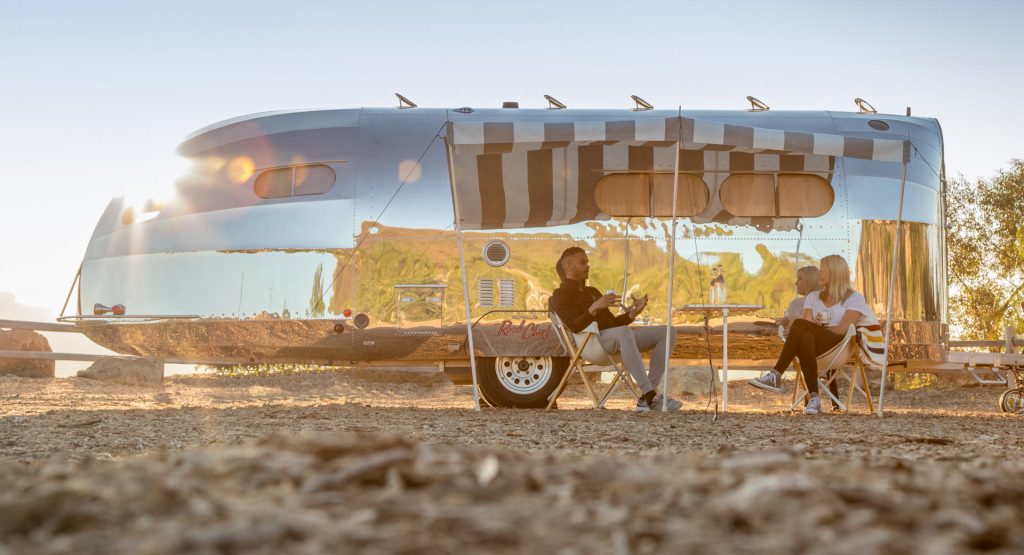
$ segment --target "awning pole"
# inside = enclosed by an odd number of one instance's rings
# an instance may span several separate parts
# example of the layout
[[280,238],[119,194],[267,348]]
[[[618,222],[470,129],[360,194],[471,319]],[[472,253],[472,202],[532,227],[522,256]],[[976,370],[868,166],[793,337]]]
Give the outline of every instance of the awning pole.
[[668,412],[669,384],[669,369],[673,346],[671,342],[671,332],[673,312],[674,261],[675,257],[675,240],[677,225],[677,208],[681,138],[675,145],[672,216],[671,234],[668,243],[669,265],[666,326],[665,331],[665,344],[666,352],[664,360],[663,388],[662,395],[663,404],[661,412]]
[[451,189],[453,202],[455,225],[460,262],[464,299],[464,304],[468,344],[467,348],[469,352],[474,401],[474,407],[477,412],[481,410],[477,377],[477,367],[475,357],[475,350],[473,337],[470,304],[470,296],[468,282],[468,277],[463,244],[461,220],[453,160],[453,151],[451,143],[446,141]]
[[[904,151],[898,217],[896,222],[894,250],[892,261],[886,313],[886,328],[884,340],[884,355],[879,396],[878,416],[882,418],[889,360],[890,341],[893,324],[892,317],[897,264],[901,247],[901,230],[907,169],[910,156],[910,141],[905,139],[903,147]],[[867,389],[870,384],[864,383]]]

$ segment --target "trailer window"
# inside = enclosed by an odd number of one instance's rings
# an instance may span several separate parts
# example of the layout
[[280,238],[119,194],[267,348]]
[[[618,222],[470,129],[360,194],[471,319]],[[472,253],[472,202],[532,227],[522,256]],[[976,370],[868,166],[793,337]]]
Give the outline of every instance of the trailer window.
[[292,175],[293,171],[291,167],[269,170],[265,171],[258,175],[254,182],[254,191],[259,197],[267,199],[287,197],[292,196]]
[[307,166],[297,166],[295,169],[294,195],[309,195],[322,194],[327,192],[334,186],[336,178],[334,170],[330,167],[326,165],[311,165]]
[[648,174],[613,174],[604,177],[597,183],[595,191],[595,201],[601,210],[612,216],[621,217],[647,217],[650,211],[650,180]]
[[735,216],[746,217],[815,217],[823,215],[830,210],[834,202],[834,192],[827,180],[817,175],[805,174],[739,174],[728,177],[722,184],[719,193],[723,208]]
[[720,197],[723,208],[734,215],[748,217],[773,217],[777,215],[776,210],[774,176],[770,175],[741,174],[731,176],[722,183],[720,191]]
[[263,171],[256,178],[253,185],[255,194],[261,198],[270,199],[294,196],[322,194],[332,190],[336,181],[336,173],[330,166],[322,164],[316,164],[276,168]]
[[[696,176],[687,174],[680,174],[679,177],[676,207],[676,215],[683,217],[693,216],[702,212],[707,208],[710,195],[707,187],[703,180]],[[673,188],[675,184],[674,175],[668,174],[654,174],[653,182],[652,215],[656,217],[672,217],[672,208]]]
[[[595,191],[595,201],[601,210],[614,217],[670,217],[672,213],[673,186],[675,178],[673,174],[623,173],[607,175],[597,183]],[[692,216],[701,212],[707,207],[709,198],[708,188],[702,179],[694,175],[680,174],[676,211],[677,216]]]
[[835,197],[834,191],[828,182],[820,176],[800,174],[780,174],[778,186],[779,216],[789,217],[794,216],[814,217],[826,214],[832,207]]

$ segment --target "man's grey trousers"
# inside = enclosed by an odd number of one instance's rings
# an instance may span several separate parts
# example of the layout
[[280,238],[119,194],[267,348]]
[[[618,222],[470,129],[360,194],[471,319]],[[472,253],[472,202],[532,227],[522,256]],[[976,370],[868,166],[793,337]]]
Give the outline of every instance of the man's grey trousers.
[[[623,364],[636,382],[642,393],[652,390],[661,379],[665,369],[666,357],[671,355],[666,349],[666,326],[637,327],[619,326],[600,330],[599,338],[601,344],[607,352],[620,355]],[[652,350],[649,375],[645,370],[641,353]],[[674,346],[677,334],[676,330],[672,327],[669,346]]]

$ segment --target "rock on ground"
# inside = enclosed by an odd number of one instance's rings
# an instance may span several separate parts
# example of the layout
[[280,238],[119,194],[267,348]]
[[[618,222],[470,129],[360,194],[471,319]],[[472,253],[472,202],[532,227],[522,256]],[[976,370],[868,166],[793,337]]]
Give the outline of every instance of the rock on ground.
[[150,386],[160,386],[163,380],[164,364],[159,360],[133,360],[113,358],[105,358],[97,361],[88,368],[78,372],[77,377],[99,380],[125,385]]
[[[47,339],[39,333],[28,330],[0,330],[0,350],[34,351],[39,352],[52,352]],[[55,361],[49,360],[0,359],[0,374],[9,374],[21,377],[32,378],[53,378],[55,374]]]
[[711,381],[714,380],[716,388],[720,389],[721,382],[717,372],[711,372],[707,367],[693,366],[669,367],[669,388],[670,396],[693,395],[705,395],[709,393]]

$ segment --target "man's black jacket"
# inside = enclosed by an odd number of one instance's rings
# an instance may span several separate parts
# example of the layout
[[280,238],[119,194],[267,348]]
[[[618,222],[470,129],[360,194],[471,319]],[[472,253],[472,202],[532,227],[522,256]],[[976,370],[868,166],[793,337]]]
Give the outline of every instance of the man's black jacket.
[[566,278],[549,298],[549,308],[556,313],[565,325],[574,332],[580,332],[594,321],[597,321],[599,329],[604,329],[627,325],[634,321],[627,313],[617,316],[613,315],[608,308],[597,310],[595,316],[591,316],[588,309],[602,294],[597,288],[583,286],[580,282]]

